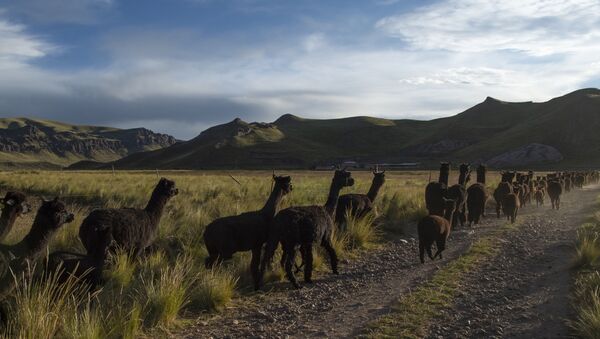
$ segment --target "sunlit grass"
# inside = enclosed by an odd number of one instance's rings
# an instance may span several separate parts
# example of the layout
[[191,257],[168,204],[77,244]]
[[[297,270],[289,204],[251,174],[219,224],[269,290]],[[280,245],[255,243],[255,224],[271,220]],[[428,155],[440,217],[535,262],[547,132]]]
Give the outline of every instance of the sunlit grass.
[[[175,171],[158,174],[176,181],[180,194],[170,201],[162,217],[153,250],[140,259],[131,259],[127,253],[119,252],[110,256],[110,266],[103,273],[105,283],[100,291],[92,297],[87,296],[71,301],[74,309],[64,311],[64,319],[51,324],[51,315],[42,320],[50,323],[35,337],[42,337],[56,328],[71,332],[65,337],[136,338],[156,328],[167,328],[176,323],[179,316],[186,310],[194,312],[222,310],[237,293],[242,294],[253,289],[249,269],[250,253],[236,253],[232,261],[212,270],[204,270],[204,259],[207,255],[202,236],[205,226],[216,218],[262,208],[270,192],[272,181],[270,172],[187,172]],[[14,189],[26,191],[35,210],[39,204],[38,195],[48,197],[61,196],[76,219],[58,232],[49,246],[50,251],[63,250],[85,253],[77,234],[79,226],[91,209],[105,207],[144,207],[159,177],[153,172],[67,172],[18,171],[4,172],[0,179],[0,190]],[[423,198],[426,172],[388,172],[386,181],[375,204],[376,213],[365,218],[351,221],[347,231],[334,234],[333,245],[341,258],[350,258],[378,243],[380,231],[401,233],[425,212]],[[325,202],[331,180],[332,172],[317,172],[299,171],[285,174],[292,175],[294,190],[283,201],[281,207],[321,204]],[[342,194],[355,192],[367,193],[373,174],[366,172],[353,172],[356,182],[355,186],[343,189]],[[35,213],[33,212],[19,219],[7,243],[18,242],[28,231]],[[317,271],[330,272],[328,256],[317,245],[314,255],[314,266]],[[266,282],[281,280],[283,275],[277,260],[276,268],[265,277]],[[11,337],[21,335],[23,320],[11,326]],[[26,313],[30,308],[23,300],[19,302],[15,299],[11,305]],[[40,306],[40,312],[54,313]],[[39,288],[51,286],[39,282]],[[32,332],[23,331],[23,337]],[[231,179],[230,173],[240,184]]]

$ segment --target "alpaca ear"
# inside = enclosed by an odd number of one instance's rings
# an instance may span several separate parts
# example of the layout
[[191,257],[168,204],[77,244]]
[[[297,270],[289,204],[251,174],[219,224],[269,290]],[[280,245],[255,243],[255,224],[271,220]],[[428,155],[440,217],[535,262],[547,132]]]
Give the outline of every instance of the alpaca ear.
[[10,199],[6,200],[7,199],[3,200],[3,203],[8,206],[14,206],[16,202],[15,201],[14,199]]

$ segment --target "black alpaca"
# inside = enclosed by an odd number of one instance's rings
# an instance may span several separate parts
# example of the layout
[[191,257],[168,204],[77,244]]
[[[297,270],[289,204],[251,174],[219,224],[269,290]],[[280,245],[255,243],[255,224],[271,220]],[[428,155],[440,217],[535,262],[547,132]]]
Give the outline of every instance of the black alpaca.
[[486,181],[486,175],[487,169],[485,165],[482,164],[477,167],[477,182],[470,186],[467,190],[467,205],[469,226],[473,223],[478,224],[482,216],[485,217],[485,211],[486,203],[488,198],[488,194],[487,189],[485,185]]
[[376,171],[373,171],[373,178],[371,186],[367,194],[346,194],[339,197],[335,215],[335,223],[341,228],[345,228],[346,222],[346,214],[348,210],[352,216],[360,218],[372,211],[374,206],[374,202],[380,189],[385,182],[385,171],[380,172]]
[[[73,278],[88,284],[93,290],[102,283],[102,270],[104,266],[104,257],[93,257],[88,255],[65,251],[57,251],[49,254],[46,263],[45,272],[47,278],[54,274],[58,274],[57,282],[62,284],[70,278]],[[109,229],[104,229],[98,239],[105,242],[110,240],[110,236],[108,236]],[[107,248],[111,244],[105,243],[99,243],[99,247]]]
[[0,245],[0,301],[4,300],[15,289],[15,280],[10,272],[11,271],[16,274],[25,270],[29,262],[34,261],[44,254],[48,244],[54,235],[60,228],[61,226],[74,220],[74,216],[66,210],[64,203],[55,198],[54,200],[44,201],[38,210],[31,228],[27,235],[18,243],[14,245]]
[[558,210],[560,207],[560,197],[563,191],[562,186],[558,180],[557,179],[553,179],[548,182],[548,186],[547,189],[548,195],[551,201],[552,209],[554,209]]
[[126,208],[116,209],[98,209],[91,212],[83,221],[79,230],[79,236],[89,256],[93,257],[95,261],[100,261],[104,262],[107,252],[118,247],[132,254],[133,257],[137,257],[154,241],[164,208],[169,199],[178,194],[178,190],[175,186],[175,182],[162,177],[154,190],[145,209]]
[[462,227],[466,221],[466,210],[467,192],[466,185],[470,178],[470,164],[461,164],[459,168],[459,176],[458,183],[448,188],[446,196],[450,199],[454,200],[456,204],[456,207],[452,222],[452,227],[456,227],[459,220]]
[[[444,199],[445,209],[445,215],[442,217],[435,215],[429,215],[421,219],[418,224],[419,250],[419,254],[421,263],[424,263],[425,250],[432,261],[438,256],[442,259],[442,252],[445,248],[446,242],[452,228],[451,224],[453,219],[453,215],[455,210],[455,201],[450,199]],[[432,255],[431,247],[435,241],[437,248],[435,255]]]
[[340,190],[345,187],[355,184],[350,172],[343,170],[336,170],[331,185],[327,201],[324,206],[314,206],[292,207],[283,210],[278,213],[271,224],[265,251],[265,255],[261,264],[261,276],[263,275],[267,265],[271,262],[278,244],[282,242],[284,264],[287,278],[296,289],[300,287],[296,280],[292,271],[296,253],[296,247],[300,246],[304,267],[304,279],[306,283],[311,283],[313,259],[313,244],[320,243],[329,254],[331,267],[334,274],[338,274],[337,265],[337,255],[331,243],[331,239],[334,226],[334,217]]
[[2,212],[0,216],[0,243],[4,241],[12,229],[17,218],[20,216],[29,212],[30,208],[29,204],[27,203],[25,194],[18,192],[7,192],[5,196],[1,201],[2,205]]
[[426,207],[430,215],[444,216],[444,198],[446,195],[448,187],[448,180],[450,169],[450,163],[442,162],[440,166],[440,170],[438,182],[431,182],[426,186],[425,195]]
[[260,284],[259,267],[262,247],[267,240],[269,225],[278,211],[282,198],[292,190],[291,178],[288,176],[273,176],[274,184],[273,189],[267,201],[261,210],[243,213],[239,215],[220,218],[213,221],[206,228],[203,235],[204,241],[209,255],[205,261],[205,266],[209,268],[219,261],[231,259],[234,253],[244,251],[252,250],[252,257],[250,267],[255,289],[258,289]]
[[502,178],[500,183],[498,185],[493,194],[496,204],[496,208],[497,218],[500,218],[500,215],[505,197],[509,194],[513,193],[513,188],[511,184],[512,180],[514,177],[514,173],[506,172],[501,173]]

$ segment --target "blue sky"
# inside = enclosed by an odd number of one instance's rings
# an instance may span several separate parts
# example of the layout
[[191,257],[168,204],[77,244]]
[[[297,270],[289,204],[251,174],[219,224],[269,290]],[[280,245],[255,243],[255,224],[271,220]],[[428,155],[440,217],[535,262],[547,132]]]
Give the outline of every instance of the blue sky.
[[272,121],[285,112],[316,119],[358,115],[426,119],[455,114],[491,96],[507,101],[546,100],[583,87],[600,87],[600,0],[513,0],[499,1],[465,0],[424,1],[384,0],[360,1],[164,0],[129,1],[123,0],[0,0],[0,116],[31,116],[75,123],[132,127],[143,126],[185,139],[193,137],[209,126],[239,117],[248,121]]

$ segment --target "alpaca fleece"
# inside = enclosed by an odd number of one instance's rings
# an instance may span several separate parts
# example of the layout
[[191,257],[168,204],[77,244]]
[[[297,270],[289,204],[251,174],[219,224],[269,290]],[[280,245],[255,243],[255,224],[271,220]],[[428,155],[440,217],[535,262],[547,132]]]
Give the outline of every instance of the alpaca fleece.
[[37,260],[44,253],[49,242],[61,226],[74,220],[74,215],[66,210],[64,203],[56,199],[49,201],[43,201],[37,213],[29,233],[18,243],[14,245],[0,245],[0,301],[4,300],[7,296],[11,294],[15,287],[15,280],[10,272],[17,274],[26,270],[30,262]]
[[339,196],[335,217],[335,221],[337,225],[343,228],[346,224],[346,213],[349,212],[353,216],[359,218],[364,216],[373,210],[374,202],[380,189],[385,182],[385,171],[381,172],[373,172],[374,175],[371,186],[367,194],[347,194]]
[[283,210],[278,213],[271,224],[264,257],[260,268],[261,276],[263,275],[267,265],[271,262],[278,244],[281,242],[283,250],[283,261],[285,265],[286,276],[295,288],[300,287],[295,278],[292,269],[296,253],[296,247],[300,246],[304,267],[304,280],[308,283],[312,283],[313,247],[315,243],[324,247],[330,258],[330,262],[333,273],[337,275],[337,255],[331,244],[331,238],[334,226],[333,216],[335,212],[340,190],[345,187],[355,184],[350,172],[343,170],[337,170],[334,175],[326,204],[322,206],[291,207]]
[[518,212],[520,205],[519,196],[519,192],[511,193],[505,196],[502,206],[504,214],[506,215],[507,219],[511,221],[511,223],[515,223]]
[[[445,249],[446,242],[451,230],[452,225],[451,223],[455,209],[455,200],[445,200],[445,215],[442,217],[435,215],[429,215],[421,219],[418,224],[419,254],[421,263],[424,263],[425,250],[432,261],[438,256],[442,259],[442,253]],[[431,247],[435,241],[437,250],[435,255],[432,256]]]
[[563,189],[562,186],[559,181],[553,180],[549,182],[548,183],[547,191],[550,199],[551,200],[552,208],[558,210],[560,207],[560,197],[562,193]]
[[243,213],[239,215],[216,219],[207,226],[203,235],[204,242],[209,254],[205,262],[205,266],[209,268],[219,261],[231,259],[234,253],[244,251],[252,251],[252,257],[250,267],[255,289],[260,287],[259,265],[262,247],[267,240],[269,225],[277,212],[283,196],[292,191],[291,177],[287,176],[283,177],[274,177],[275,184],[267,202],[261,210]]
[[26,195],[21,192],[7,192],[5,196],[1,201],[3,206],[2,211],[0,218],[0,242],[4,241],[13,228],[15,222],[18,217],[29,212],[30,206],[27,202]]
[[[80,227],[79,236],[89,255],[102,261],[109,249],[119,247],[131,253],[134,258],[141,253],[154,241],[159,223],[165,206],[169,199],[179,193],[173,181],[162,178],[155,188],[145,209],[126,208],[118,209],[100,209],[92,211],[84,220]],[[109,237],[109,239],[102,239],[102,237]]]

